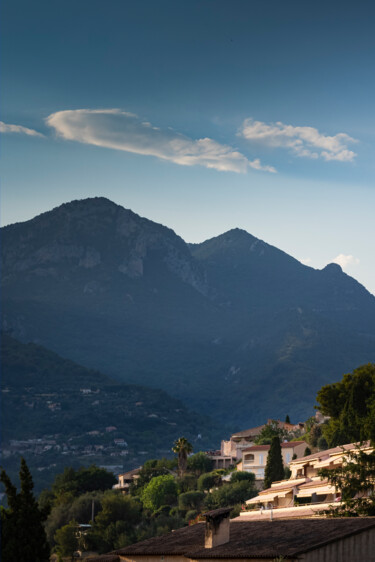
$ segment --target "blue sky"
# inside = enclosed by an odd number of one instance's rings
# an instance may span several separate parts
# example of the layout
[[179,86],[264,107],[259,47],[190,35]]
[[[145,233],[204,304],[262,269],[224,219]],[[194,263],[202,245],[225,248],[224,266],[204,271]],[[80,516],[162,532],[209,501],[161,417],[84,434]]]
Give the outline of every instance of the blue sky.
[[170,226],[187,241],[198,242],[239,226],[317,269],[334,260],[375,294],[374,234],[375,178],[374,148],[375,144],[375,9],[369,1],[345,2],[178,0],[171,1],[85,0],[4,0],[2,4],[2,102],[1,106],[2,224],[25,220],[71,199],[102,195],[146,217]]

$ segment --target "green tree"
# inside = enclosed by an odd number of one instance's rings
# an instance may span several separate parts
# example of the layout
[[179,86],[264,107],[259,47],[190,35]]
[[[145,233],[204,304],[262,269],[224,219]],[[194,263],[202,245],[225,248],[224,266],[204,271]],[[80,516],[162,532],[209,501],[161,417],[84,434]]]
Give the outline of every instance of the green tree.
[[102,504],[103,492],[87,492],[81,495],[76,498],[72,498],[70,502],[57,503],[53,506],[45,524],[45,528],[48,541],[52,546],[55,542],[54,538],[56,530],[66,525],[72,520],[78,521],[80,523],[90,523],[92,516],[92,507],[94,507],[94,518],[102,509]]
[[375,364],[370,363],[355,369],[352,373],[344,375],[342,381],[322,387],[317,396],[318,408],[325,415],[330,416],[330,420],[323,428],[323,434],[330,447],[352,442],[359,442],[369,439],[375,442]]
[[291,422],[290,423],[290,419],[289,415],[286,415],[285,422],[286,423],[290,424]]
[[320,424],[316,423],[312,424],[309,432],[308,439],[309,444],[313,447],[316,447],[318,443],[319,438],[322,436],[322,425]]
[[180,510],[198,510],[205,496],[204,492],[196,491],[191,491],[178,495],[178,505]]
[[198,452],[187,459],[187,469],[192,472],[193,472],[198,476],[202,474],[206,473],[212,470],[213,465],[213,461],[208,457],[206,453],[202,452]]
[[163,505],[172,505],[176,503],[177,497],[177,486],[175,480],[172,475],[161,475],[153,478],[144,488],[141,495],[141,500],[144,506],[145,507],[155,512]]
[[196,490],[197,488],[197,479],[196,475],[190,473],[186,473],[184,476],[177,479],[178,493],[184,493],[190,491]]
[[304,455],[302,456],[306,456],[311,455],[311,449],[308,447],[306,447],[304,451]]
[[322,469],[319,473],[321,477],[326,478],[341,494],[342,505],[328,510],[329,515],[337,517],[350,516],[375,516],[375,450],[369,453],[359,448],[355,451],[346,454],[343,465],[335,469]]
[[177,440],[176,440],[171,450],[178,455],[178,463],[179,475],[182,476],[186,472],[187,464],[187,458],[189,454],[194,450],[190,442],[184,437],[181,437]]
[[203,491],[207,491],[211,489],[222,485],[222,480],[221,475],[216,472],[217,471],[214,471],[207,473],[200,476],[197,483],[198,489],[198,490]]
[[272,482],[278,481],[284,479],[284,470],[282,457],[280,440],[278,436],[273,436],[269,452],[267,457],[267,461],[265,471],[264,485],[266,489],[271,486]]
[[5,561],[17,560],[17,562],[47,562],[49,559],[49,548],[43,526],[43,515],[39,509],[32,491],[34,487],[31,474],[24,459],[22,457],[20,471],[20,490],[19,494],[4,470],[1,473],[0,479],[5,487],[5,492],[7,497],[8,507],[1,509],[2,539],[1,543],[2,559]]
[[286,437],[287,433],[284,429],[280,428],[277,420],[271,420],[271,423],[265,425],[258,436],[255,440],[255,443],[260,445],[269,444],[271,443],[273,438],[276,436],[281,440]]
[[250,472],[244,471],[233,471],[231,475],[230,483],[244,481],[244,480],[255,483],[255,474]]
[[143,487],[151,481],[151,479],[157,476],[165,475],[169,474],[176,469],[176,459],[169,459],[163,458],[161,459],[150,459],[145,462],[140,471],[137,479],[131,487],[131,491],[132,495],[141,494]]
[[54,539],[57,546],[56,549],[57,553],[61,556],[74,558],[73,557],[74,552],[78,550],[79,544],[77,529],[77,522],[73,520],[66,525],[65,525],[56,531]]
[[135,529],[141,521],[141,503],[130,496],[110,491],[104,493],[102,500],[102,509],[96,517],[92,530],[88,533],[87,542],[90,547],[103,553],[116,548],[120,548],[137,540]]
[[93,465],[89,467],[82,467],[75,471],[72,467],[66,467],[63,473],[57,475],[52,486],[52,490],[58,503],[71,500],[71,498],[76,497],[86,492],[111,489],[117,481],[114,475],[106,470]]
[[204,502],[206,508],[210,510],[222,507],[230,507],[235,505],[244,503],[247,500],[256,495],[254,484],[254,482],[247,480],[244,480],[233,483],[225,484],[220,488],[215,490],[211,493],[206,495]]

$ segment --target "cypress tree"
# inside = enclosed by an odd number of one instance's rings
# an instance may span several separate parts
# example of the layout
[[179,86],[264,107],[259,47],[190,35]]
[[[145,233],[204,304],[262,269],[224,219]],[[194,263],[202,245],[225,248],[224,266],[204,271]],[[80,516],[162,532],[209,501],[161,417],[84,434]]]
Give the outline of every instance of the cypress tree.
[[2,470],[0,478],[4,485],[7,498],[8,507],[1,512],[2,530],[2,543],[1,547],[3,560],[17,560],[17,562],[48,562],[50,554],[45,532],[43,526],[43,518],[35,498],[32,491],[34,486],[30,472],[24,459],[21,459],[20,480],[21,488],[19,494],[4,470]]
[[264,484],[265,488],[269,488],[271,486],[272,482],[282,480],[284,479],[284,470],[282,457],[280,440],[278,436],[274,436],[271,443],[270,448],[268,455],[267,460],[265,471],[265,475]]

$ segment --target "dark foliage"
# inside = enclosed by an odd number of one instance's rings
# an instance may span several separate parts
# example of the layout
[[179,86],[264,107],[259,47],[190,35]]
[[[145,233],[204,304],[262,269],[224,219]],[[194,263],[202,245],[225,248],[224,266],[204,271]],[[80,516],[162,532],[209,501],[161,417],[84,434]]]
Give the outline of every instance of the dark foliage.
[[270,487],[273,482],[285,479],[284,478],[284,470],[281,449],[280,440],[278,436],[273,436],[269,452],[267,457],[267,461],[265,471],[264,486],[266,489]]
[[8,504],[8,508],[1,508],[1,552],[3,561],[32,562],[49,562],[49,548],[43,526],[43,517],[33,493],[33,481],[29,470],[24,460],[22,458],[20,472],[20,492],[17,491],[4,470],[1,473],[1,481],[4,485]]
[[323,435],[330,447],[347,443],[363,441],[369,439],[375,442],[375,364],[368,364],[355,369],[353,373],[344,375],[342,381],[322,387],[317,396],[318,407],[323,414],[331,417],[327,425],[323,426]]

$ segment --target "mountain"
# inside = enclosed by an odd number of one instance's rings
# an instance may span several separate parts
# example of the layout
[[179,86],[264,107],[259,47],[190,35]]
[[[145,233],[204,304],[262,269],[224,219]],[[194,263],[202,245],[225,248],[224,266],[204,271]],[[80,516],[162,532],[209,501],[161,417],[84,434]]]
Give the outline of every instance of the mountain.
[[3,327],[24,342],[34,341],[86,366],[98,369],[121,381],[164,389],[193,408],[214,416],[219,424],[225,421],[241,427],[262,423],[265,418],[289,415],[303,419],[312,412],[316,391],[324,384],[341,379],[342,374],[363,363],[375,361],[375,297],[334,263],[318,271],[304,265],[285,253],[242,230],[235,229],[200,244],[187,244],[170,229],[141,217],[102,197],[68,203],[24,223],[7,226],[3,229],[2,260],[3,281],[2,302]]
[[130,469],[143,463],[145,459],[172,455],[171,446],[183,434],[194,444],[194,448],[212,448],[221,437],[214,423],[207,417],[188,410],[182,403],[161,390],[119,383],[97,371],[87,369],[40,346],[30,343],[25,345],[6,334],[1,334],[2,379],[1,437],[3,453],[1,464],[15,473],[19,470],[19,455],[25,456],[34,471],[42,472],[44,480],[61,471],[67,463],[80,464],[118,465]]

